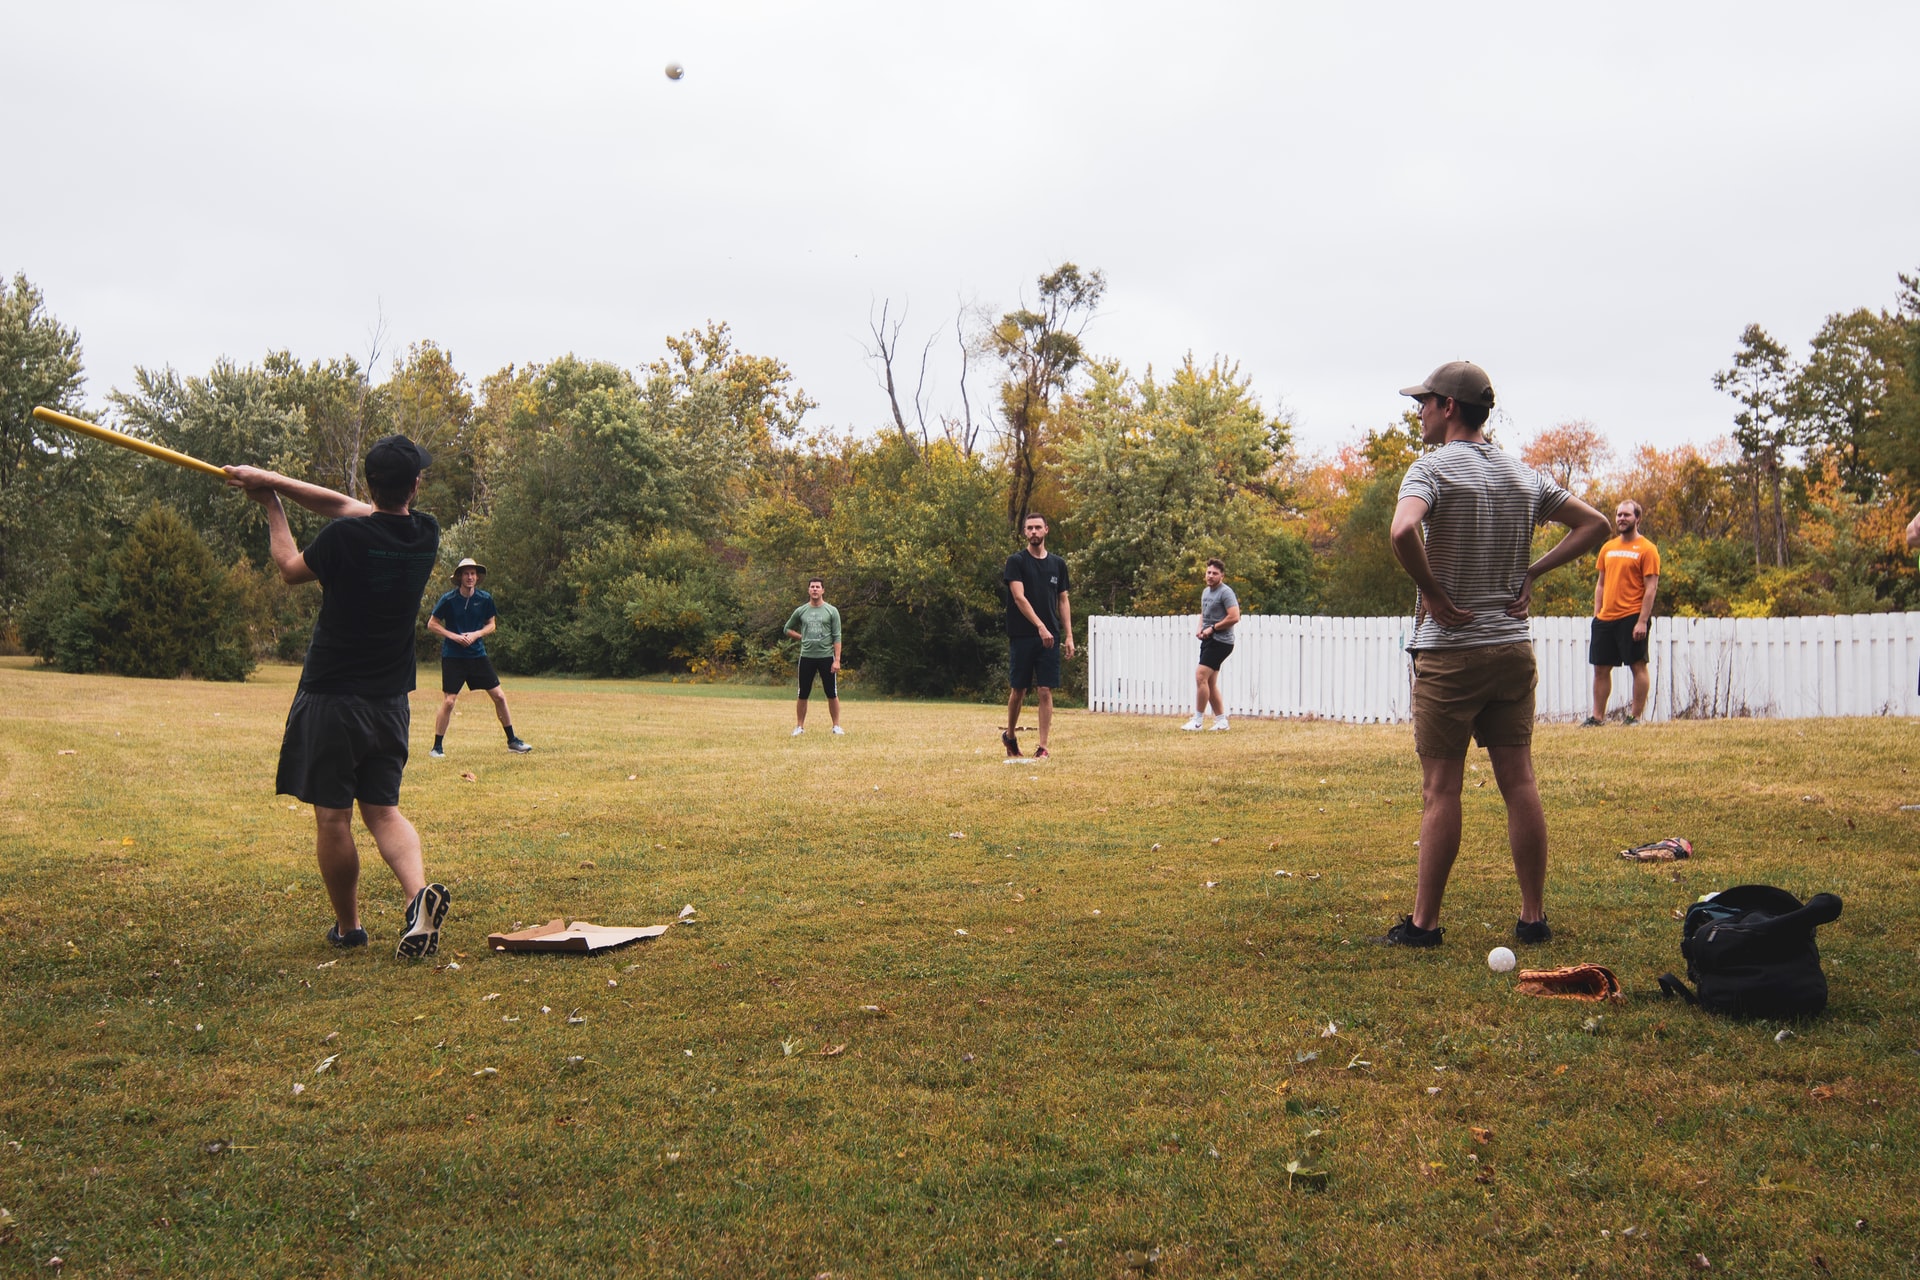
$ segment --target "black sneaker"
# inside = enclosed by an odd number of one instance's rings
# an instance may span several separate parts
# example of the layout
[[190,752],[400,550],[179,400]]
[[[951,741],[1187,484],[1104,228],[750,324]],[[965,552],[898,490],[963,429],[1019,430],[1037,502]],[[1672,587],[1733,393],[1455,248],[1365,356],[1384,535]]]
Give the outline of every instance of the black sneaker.
[[423,958],[433,956],[437,950],[439,930],[449,908],[450,894],[444,885],[433,883],[426,886],[414,896],[407,909],[405,928],[396,948],[396,958]]
[[1589,716],[1581,722],[1580,727],[1586,728],[1591,727],[1603,727],[1604,721],[1600,718]]
[[1016,758],[1022,755],[1015,732],[1011,730],[1005,730],[1002,734],[1002,741],[1009,758]]
[[1551,941],[1553,933],[1544,916],[1541,920],[1534,922],[1517,921],[1514,930],[1514,937],[1517,942],[1528,944],[1539,944]]
[[369,940],[367,932],[363,927],[356,927],[342,934],[336,923],[329,927],[326,936],[327,942],[337,948],[367,947]]
[[532,749],[531,745],[516,736],[508,740],[507,749],[511,752],[518,754],[529,753]]
[[1404,915],[1385,935],[1371,940],[1379,944],[1427,948],[1440,945],[1444,934],[1444,927],[1425,929],[1415,926],[1410,915]]

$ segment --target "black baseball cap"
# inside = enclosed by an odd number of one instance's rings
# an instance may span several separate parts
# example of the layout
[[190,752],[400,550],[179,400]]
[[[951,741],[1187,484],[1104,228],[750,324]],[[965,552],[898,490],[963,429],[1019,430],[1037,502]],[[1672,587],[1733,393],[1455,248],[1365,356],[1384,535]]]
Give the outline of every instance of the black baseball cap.
[[404,435],[391,435],[378,440],[368,451],[365,460],[364,472],[369,483],[389,487],[410,483],[432,463],[431,454]]

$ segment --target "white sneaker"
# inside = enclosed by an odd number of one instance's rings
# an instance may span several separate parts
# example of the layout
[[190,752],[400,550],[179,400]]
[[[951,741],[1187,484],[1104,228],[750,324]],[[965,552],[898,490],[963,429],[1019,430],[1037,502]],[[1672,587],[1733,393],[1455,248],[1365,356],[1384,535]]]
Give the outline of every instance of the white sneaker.
[[844,728],[838,725],[834,725],[831,732],[835,735],[844,735],[845,731]]
[[1202,717],[1196,713],[1184,724],[1181,727],[1183,731],[1199,731],[1204,727]]
[[1211,731],[1227,731],[1230,727],[1230,722],[1229,717],[1223,715],[1215,719],[1211,727]]
[[804,726],[797,726],[792,732],[790,736],[801,736],[804,732]]

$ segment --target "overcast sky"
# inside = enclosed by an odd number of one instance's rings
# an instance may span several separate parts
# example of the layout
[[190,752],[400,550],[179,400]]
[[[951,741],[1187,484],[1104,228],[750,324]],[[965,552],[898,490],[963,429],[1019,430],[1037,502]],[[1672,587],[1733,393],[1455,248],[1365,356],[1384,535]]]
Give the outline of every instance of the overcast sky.
[[1447,358],[1474,358],[1490,371],[1515,440],[1567,418],[1588,418],[1619,444],[1703,442],[1726,432],[1731,403],[1709,385],[1751,321],[1800,350],[1827,313],[1893,304],[1897,273],[1920,271],[1920,184],[1911,52],[1920,46],[1920,4],[1900,3],[1329,4],[1237,3],[652,3],[1,3],[0,271],[24,271],[83,341],[94,402],[144,364],[202,373],[221,355],[250,362],[282,346],[307,359],[364,351],[381,316],[393,346],[436,340],[475,382],[498,367],[571,353],[638,366],[660,355],[664,335],[723,319],[746,350],[782,358],[817,402],[815,426],[871,428],[887,415],[862,347],[877,303],[908,304],[910,343],[951,322],[960,303],[1010,310],[1060,261],[1105,271],[1110,290],[1086,342],[1138,370],[1218,353],[1237,361],[1266,405],[1290,414],[1307,449],[1329,449],[1398,415],[1396,391]]

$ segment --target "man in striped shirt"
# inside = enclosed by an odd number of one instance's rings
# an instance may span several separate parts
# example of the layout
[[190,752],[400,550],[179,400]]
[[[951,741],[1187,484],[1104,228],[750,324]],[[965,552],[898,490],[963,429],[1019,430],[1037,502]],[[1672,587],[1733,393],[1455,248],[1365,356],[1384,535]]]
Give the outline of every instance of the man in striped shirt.
[[[1497,448],[1483,433],[1495,396],[1486,372],[1469,361],[1443,364],[1421,384],[1401,391],[1417,401],[1425,453],[1410,468],[1401,486],[1391,528],[1393,552],[1419,588],[1412,653],[1415,745],[1422,762],[1423,809],[1414,910],[1379,940],[1393,945],[1438,946],[1444,931],[1438,925],[1442,896],[1461,842],[1461,787],[1470,738],[1486,749],[1508,812],[1508,834],[1522,901],[1514,939],[1527,944],[1551,940],[1544,904],[1548,834],[1530,756],[1537,672],[1527,620],[1533,583],[1549,571],[1586,554],[1606,537],[1609,525],[1598,511]],[[1529,564],[1533,528],[1551,518],[1571,532],[1538,560]]]

